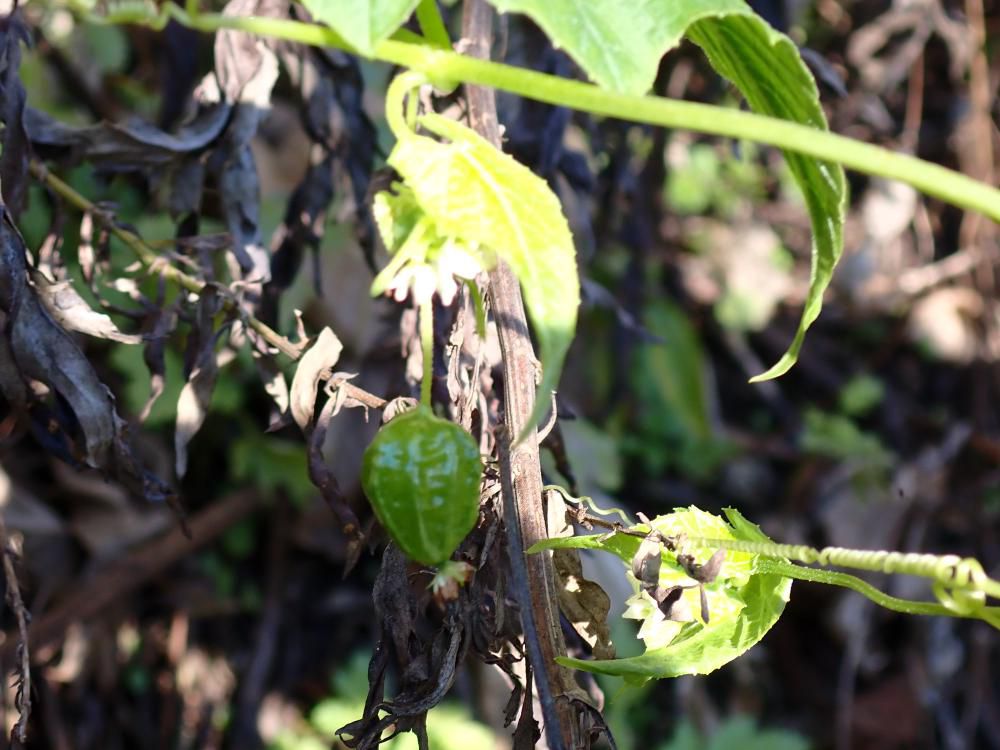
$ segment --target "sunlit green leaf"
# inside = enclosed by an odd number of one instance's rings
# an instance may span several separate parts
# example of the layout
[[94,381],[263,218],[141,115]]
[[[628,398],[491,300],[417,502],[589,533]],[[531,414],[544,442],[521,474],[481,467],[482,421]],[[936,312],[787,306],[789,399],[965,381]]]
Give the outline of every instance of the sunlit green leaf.
[[548,393],[556,387],[566,351],[573,337],[579,303],[579,289],[574,244],[559,201],[546,182],[462,124],[435,114],[421,116],[419,124],[450,142],[440,142],[424,136],[410,135],[399,141],[387,161],[400,173],[439,233],[490,248],[513,269],[521,283],[527,310],[538,340],[543,373],[533,414],[534,424],[549,405]]
[[[610,660],[559,659],[560,663],[582,670],[620,676],[636,681],[690,674],[706,674],[731,661],[759,642],[780,616],[789,597],[791,579],[758,571],[758,555],[728,550],[721,571],[715,580],[705,586],[711,616],[708,624],[697,620],[691,623],[661,622],[658,626],[677,632],[666,646],[648,649],[640,656]],[[733,510],[726,510],[731,526],[718,517],[690,507],[652,520],[653,526],[666,535],[684,534],[690,537],[768,541],[759,529]],[[640,542],[638,537],[616,534],[550,539],[537,544],[530,551],[560,548],[592,548],[613,552],[629,566]],[[663,552],[660,586],[691,582],[676,562],[675,553]],[[715,550],[698,549],[695,559],[703,565]],[[698,597],[697,591],[693,589],[684,592],[685,597]]]
[[602,86],[625,93],[645,94],[653,84],[660,60],[667,51],[677,46],[688,27],[698,19],[728,13],[745,13],[750,12],[743,0],[586,0],[489,0],[499,11],[528,14],[558,46],[566,50],[584,69],[593,80]]
[[[715,70],[735,84],[754,111],[827,130],[814,79],[804,64],[792,40],[771,28],[742,0],[592,0],[583,4],[570,0],[490,0],[499,10],[525,13],[538,23],[558,46],[564,48],[599,85],[626,93],[643,94],[652,86],[662,56],[685,36],[701,46]],[[807,329],[819,315],[825,290],[842,251],[846,187],[842,167],[794,153],[785,152],[789,167],[804,195],[813,230],[812,267],[808,294],[799,327],[789,349],[773,367],[752,381],[774,378],[784,373],[795,363]]]
[[[703,49],[715,70],[735,84],[754,111],[826,130],[827,125],[819,100],[814,79],[802,61],[797,48],[789,38],[773,30],[755,14],[734,14],[700,20],[688,29],[687,36]],[[846,200],[846,182],[841,166],[787,151],[784,157],[804,196],[813,231],[812,264],[808,294],[798,328],[789,349],[773,367],[751,380],[758,381],[781,376],[795,363],[807,330],[819,315],[823,297],[843,248],[843,228]]]
[[410,17],[420,0],[303,0],[303,4],[316,20],[327,24],[355,49],[364,54],[370,55],[376,44],[392,35]]

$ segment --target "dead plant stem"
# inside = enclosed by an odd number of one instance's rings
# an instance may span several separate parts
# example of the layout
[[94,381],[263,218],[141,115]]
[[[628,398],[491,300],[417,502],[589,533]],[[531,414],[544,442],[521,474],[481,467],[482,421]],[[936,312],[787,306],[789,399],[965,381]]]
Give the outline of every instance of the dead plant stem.
[[[542,483],[537,440],[534,429],[515,446],[508,441],[521,434],[530,417],[536,388],[536,361],[529,333],[519,283],[509,266],[501,262],[490,274],[490,294],[501,347],[504,377],[504,429],[498,440],[506,531],[518,600],[521,606],[522,626],[541,704],[549,748],[580,747],[572,704],[563,698],[571,692],[573,684],[572,672],[555,664],[555,657],[566,654],[559,619],[554,572],[549,553],[524,556],[524,549],[547,537],[542,499]],[[492,10],[485,0],[465,0],[463,16],[463,50],[470,56],[488,60],[492,38]],[[470,125],[482,136],[500,149],[500,135],[493,89],[468,84],[466,92]]]

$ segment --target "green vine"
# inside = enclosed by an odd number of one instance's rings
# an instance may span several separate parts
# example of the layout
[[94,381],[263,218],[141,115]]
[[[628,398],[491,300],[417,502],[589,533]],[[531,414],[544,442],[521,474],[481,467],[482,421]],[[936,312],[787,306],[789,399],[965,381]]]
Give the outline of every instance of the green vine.
[[[377,43],[371,58],[424,73],[438,88],[450,89],[460,82],[488,86],[535,100],[619,119],[760,142],[840,164],[853,170],[907,183],[927,194],[966,209],[977,211],[1000,223],[1000,190],[960,173],[920,159],[843,136],[775,118],[727,108],[654,96],[637,96],[612,92],[591,84],[569,80],[500,63],[483,61],[443,49],[432,40],[402,41],[402,37],[412,39],[412,32]],[[171,1],[159,7],[130,2],[111,6],[107,15],[98,15],[78,1],[69,5],[91,22],[109,24],[137,24],[160,30],[172,19],[188,27],[209,33],[229,29],[317,46],[332,46],[357,54],[356,50],[334,31],[324,26],[291,20],[196,13],[190,1],[186,11]]]
[[422,376],[420,401],[423,406],[431,408],[431,393],[433,370],[433,303],[430,299],[421,303],[419,307],[419,329],[422,351],[422,363],[423,371]]
[[[809,564],[844,567],[890,574],[910,575],[929,579],[932,583],[933,591],[943,610],[934,613],[979,617],[986,613],[991,617],[982,617],[1000,629],[1000,608],[985,608],[986,597],[1000,598],[1000,583],[987,576],[978,560],[951,555],[938,555],[919,553],[904,553],[882,550],[860,550],[837,547],[818,549],[803,545],[791,545],[750,541],[688,537],[685,542],[695,547],[741,551],[773,558],[793,560]],[[835,574],[840,577],[824,580],[797,575],[799,571],[821,572],[782,562],[782,569],[791,568],[798,577],[852,588],[886,607],[883,601],[906,602],[878,592],[881,601],[870,595],[869,591],[878,591],[858,579],[845,574]]]
[[883,608],[905,614],[937,616],[950,616],[984,620],[995,628],[1000,629],[1000,607],[992,606],[983,606],[969,610],[959,610],[942,603],[916,601],[898,598],[885,593],[858,577],[842,572],[805,567],[781,560],[767,559],[760,563],[761,572],[777,574],[788,578],[843,587],[855,591]]

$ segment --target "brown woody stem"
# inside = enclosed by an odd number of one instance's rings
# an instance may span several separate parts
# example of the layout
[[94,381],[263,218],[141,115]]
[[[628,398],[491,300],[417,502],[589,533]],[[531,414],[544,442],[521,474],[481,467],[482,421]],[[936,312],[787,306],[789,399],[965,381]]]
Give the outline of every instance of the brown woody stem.
[[[549,553],[524,556],[524,549],[547,537],[542,497],[542,482],[537,441],[534,429],[514,446],[508,441],[521,434],[530,417],[536,389],[536,361],[530,337],[519,283],[509,266],[501,261],[490,274],[490,295],[502,353],[504,380],[504,428],[498,437],[508,544],[522,617],[524,636],[542,707],[549,749],[580,746],[572,704],[563,698],[574,688],[572,672],[555,664],[555,657],[566,654],[560,625],[554,571]],[[488,60],[492,34],[492,10],[485,0],[465,0],[463,16],[463,44],[468,55]],[[494,90],[478,86],[465,86],[470,124],[476,132],[500,149],[499,129]],[[518,580],[523,570],[526,580]]]

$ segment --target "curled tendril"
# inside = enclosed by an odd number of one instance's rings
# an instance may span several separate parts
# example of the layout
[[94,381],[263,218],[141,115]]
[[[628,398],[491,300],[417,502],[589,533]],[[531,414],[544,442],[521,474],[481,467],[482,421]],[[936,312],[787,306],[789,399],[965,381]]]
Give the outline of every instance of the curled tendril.
[[772,557],[783,558],[805,563],[852,568],[890,574],[912,575],[929,579],[933,582],[932,590],[936,598],[949,610],[965,615],[979,613],[985,608],[987,595],[1000,599],[1000,583],[988,577],[979,561],[974,558],[962,558],[956,555],[938,555],[922,553],[905,553],[882,550],[860,550],[837,547],[818,549],[804,545],[788,545],[737,540],[697,539],[689,538],[688,543],[703,547],[719,547]]
[[416,97],[410,96],[407,102],[407,98],[410,93],[429,82],[428,76],[416,71],[406,71],[393,79],[387,90],[385,98],[385,115],[388,126],[397,139],[401,140],[413,134],[416,126],[417,102]]

